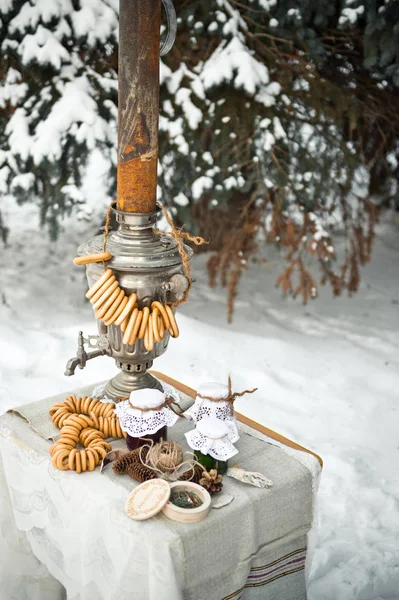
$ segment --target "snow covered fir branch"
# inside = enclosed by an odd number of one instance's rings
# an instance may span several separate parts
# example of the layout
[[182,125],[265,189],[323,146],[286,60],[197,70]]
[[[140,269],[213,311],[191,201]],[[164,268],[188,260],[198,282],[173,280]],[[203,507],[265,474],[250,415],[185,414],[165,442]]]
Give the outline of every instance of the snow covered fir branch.
[[[338,5],[325,0],[302,3],[295,9],[287,0],[179,0],[175,3],[178,16],[178,38],[173,50],[161,61],[159,199],[168,205],[178,223],[210,240],[208,268],[212,286],[219,282],[228,288],[228,315],[231,319],[241,274],[251,260],[263,260],[265,244],[275,245],[288,261],[276,283],[286,295],[300,296],[304,302],[318,294],[318,284],[329,282],[335,295],[358,290],[361,266],[370,260],[378,211],[397,201],[399,115],[397,109],[399,74],[396,23],[399,17],[398,2],[388,1],[375,10],[361,0],[346,0]],[[6,0],[0,10],[0,118],[3,134],[0,140],[0,193],[38,206],[42,225],[56,238],[65,216],[75,211],[79,218],[91,218],[81,186],[93,153],[99,150],[109,169],[101,184],[110,202],[115,196],[117,89],[118,0]],[[342,256],[336,249],[337,235],[346,237]],[[0,217],[0,230],[5,239],[8,224]]]

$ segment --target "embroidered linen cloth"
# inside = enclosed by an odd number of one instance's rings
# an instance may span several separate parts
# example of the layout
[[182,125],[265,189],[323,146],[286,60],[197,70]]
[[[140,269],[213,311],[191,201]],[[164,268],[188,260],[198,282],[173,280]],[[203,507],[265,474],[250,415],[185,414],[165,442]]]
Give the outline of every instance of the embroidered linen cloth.
[[[233,502],[219,510],[213,509],[205,520],[197,524],[176,523],[161,515],[144,522],[135,522],[124,514],[124,502],[136,483],[126,476],[116,476],[108,466],[102,475],[98,470],[81,474],[52,468],[48,451],[50,443],[47,438],[56,438],[57,432],[49,421],[48,410],[53,403],[63,401],[67,395],[61,394],[36,404],[20,407],[16,413],[7,413],[0,418],[0,600],[174,600],[306,600],[305,562],[312,521],[313,495],[320,466],[312,456],[292,450],[287,452],[273,443],[267,443],[259,433],[239,425],[240,439],[237,443],[239,467],[265,474],[275,483],[270,490],[255,488],[225,477],[223,491],[235,497]],[[168,436],[186,448],[184,434],[193,426],[180,418]],[[75,391],[79,395],[90,395],[92,388]]]

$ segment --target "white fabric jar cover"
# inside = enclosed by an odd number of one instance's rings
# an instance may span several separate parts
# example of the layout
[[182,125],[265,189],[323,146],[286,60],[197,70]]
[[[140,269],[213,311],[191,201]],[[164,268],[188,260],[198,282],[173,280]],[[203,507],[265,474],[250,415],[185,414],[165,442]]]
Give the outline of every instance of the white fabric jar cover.
[[[229,397],[229,387],[225,384],[210,382],[200,384],[197,391],[197,395],[194,403],[184,414],[185,417],[192,419],[196,423],[205,417],[214,417],[223,421],[228,420],[235,421],[235,414],[231,403],[222,399]],[[206,396],[220,401],[208,400],[200,396]]]
[[157,389],[147,388],[131,392],[129,399],[116,404],[115,411],[120,421],[121,429],[133,437],[144,437],[147,435],[155,433],[164,426],[172,427],[179,418],[166,403],[167,399],[166,394]]
[[239,438],[235,424],[231,421],[224,421],[212,416],[210,417],[205,417],[198,421],[195,429],[184,434],[191,449],[199,451],[206,455],[209,455],[217,460],[226,461],[238,453],[238,451],[233,444],[233,440],[237,441]]

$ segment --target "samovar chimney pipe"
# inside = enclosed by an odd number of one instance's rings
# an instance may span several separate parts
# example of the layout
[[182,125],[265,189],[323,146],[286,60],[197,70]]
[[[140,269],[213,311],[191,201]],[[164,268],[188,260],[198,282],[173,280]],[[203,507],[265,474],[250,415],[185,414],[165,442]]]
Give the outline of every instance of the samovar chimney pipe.
[[[153,311],[153,302],[173,312],[190,284],[182,259],[182,253],[189,259],[192,255],[192,250],[177,243],[173,236],[161,236],[154,229],[159,213],[156,206],[159,104],[159,55],[165,55],[173,44],[176,33],[176,17],[172,0],[120,0],[119,91],[118,128],[117,205],[112,211],[118,227],[106,233],[106,250],[111,254],[106,267],[111,269],[118,288],[128,298],[135,298],[136,307],[129,316],[129,321],[136,310],[143,316],[145,309]],[[74,374],[76,367],[82,368],[93,358],[104,355],[114,358],[120,372],[106,384],[101,396],[116,400],[129,394],[132,390],[151,387],[163,388],[161,383],[148,372],[154,360],[167,350],[170,336],[177,337],[178,332],[169,326],[152,344],[137,335],[133,342],[127,341],[122,325],[96,314],[98,334],[85,337],[79,332],[77,355],[68,361],[65,373],[68,377]],[[78,256],[93,256],[104,251],[104,235],[98,235],[78,247]],[[90,261],[85,265],[89,289],[104,275],[105,264]],[[168,27],[164,41],[160,49],[160,21],[161,1],[165,8]],[[147,316],[147,331],[154,329],[153,321]],[[86,353],[85,344],[94,351]],[[108,294],[108,287],[103,293]]]
[[159,103],[159,71],[161,0],[120,0],[118,79],[118,154],[117,177],[117,209],[128,213],[141,213],[154,212],[156,208]]

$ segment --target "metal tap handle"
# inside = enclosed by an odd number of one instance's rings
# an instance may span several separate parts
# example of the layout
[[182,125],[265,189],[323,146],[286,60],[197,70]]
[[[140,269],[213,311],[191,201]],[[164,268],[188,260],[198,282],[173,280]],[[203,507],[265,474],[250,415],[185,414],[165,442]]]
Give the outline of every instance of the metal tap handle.
[[167,21],[167,34],[165,39],[161,46],[160,52],[160,56],[164,56],[170,51],[175,41],[177,32],[177,21],[176,12],[172,0],[162,0],[162,3],[165,9]]

